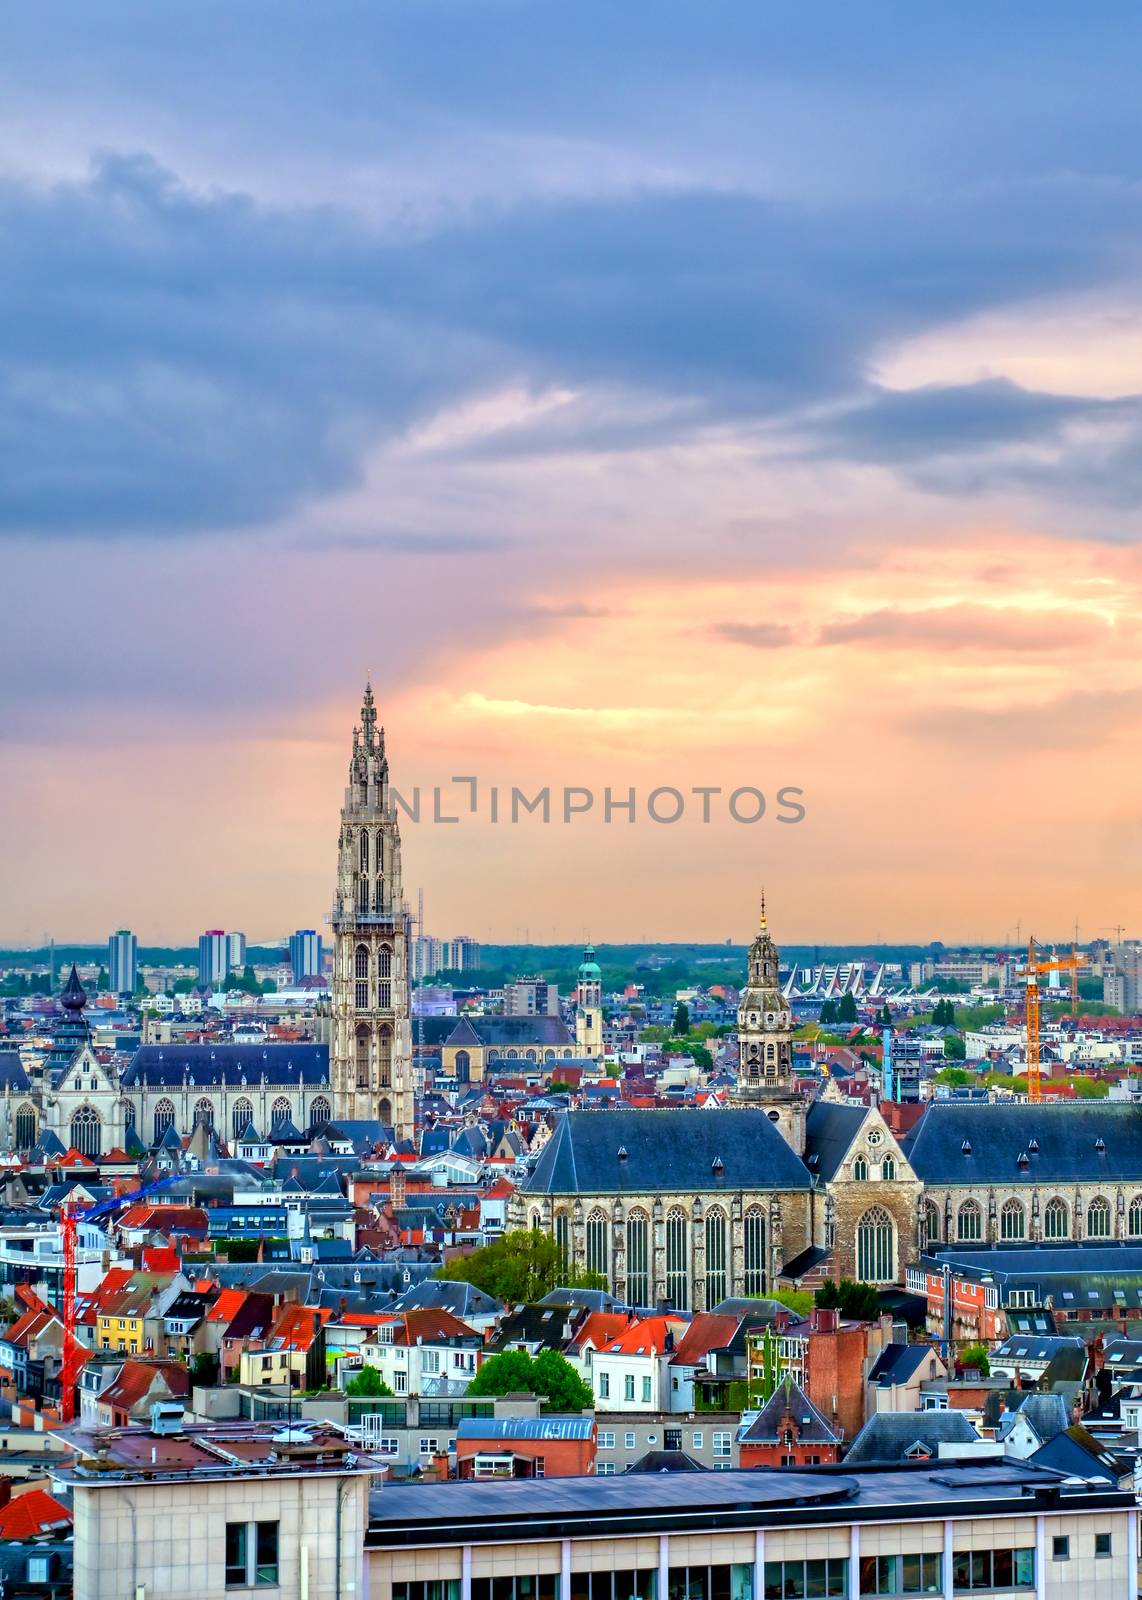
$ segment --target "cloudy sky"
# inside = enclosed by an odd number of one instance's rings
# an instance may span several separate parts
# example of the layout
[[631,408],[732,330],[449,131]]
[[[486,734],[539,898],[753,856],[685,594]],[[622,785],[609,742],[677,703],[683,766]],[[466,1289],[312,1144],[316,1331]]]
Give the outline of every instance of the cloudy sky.
[[[485,801],[454,825],[405,824],[406,888],[424,887],[429,928],[490,938],[746,938],[763,881],[779,937],[990,939],[1134,925],[1142,868],[1137,731],[1142,710],[1142,96],[1142,34],[1135,5],[720,4],[435,0],[10,2],[0,23],[0,761],[0,940],[94,937],[127,923],[149,942],[227,925],[267,938],[319,920],[329,904],[344,763],[366,673],[374,675],[397,785],[589,786],[597,807],[572,823],[490,823]],[[656,786],[721,788],[705,824],[696,799],[673,827],[648,820],[643,796]],[[760,823],[734,823],[725,796],[748,785],[769,798]],[[599,817],[605,785],[639,796],[636,822]],[[777,821],[779,787],[803,790],[804,821]]]

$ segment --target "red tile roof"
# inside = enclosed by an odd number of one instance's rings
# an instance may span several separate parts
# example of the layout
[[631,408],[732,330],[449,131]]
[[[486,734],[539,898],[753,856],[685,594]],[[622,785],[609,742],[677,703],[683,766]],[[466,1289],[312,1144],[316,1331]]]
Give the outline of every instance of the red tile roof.
[[53,1531],[63,1531],[70,1527],[72,1520],[71,1511],[43,1489],[31,1489],[20,1495],[0,1511],[0,1540],[20,1540],[36,1538]]
[[657,1353],[662,1353],[666,1346],[668,1335],[678,1338],[686,1325],[681,1319],[662,1316],[653,1316],[628,1324],[624,1332],[603,1347],[601,1353],[644,1354],[649,1355],[652,1347]]

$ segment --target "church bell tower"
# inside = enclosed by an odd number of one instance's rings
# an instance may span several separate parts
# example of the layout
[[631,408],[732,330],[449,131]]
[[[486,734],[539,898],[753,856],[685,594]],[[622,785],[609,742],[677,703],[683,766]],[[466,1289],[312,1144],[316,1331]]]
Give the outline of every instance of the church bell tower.
[[410,1020],[408,924],[402,897],[400,834],[390,788],[383,728],[379,728],[371,684],[366,686],[360,726],[354,730],[348,785],[341,814],[336,898],[333,911],[334,959],[330,1053],[333,1120],[376,1119],[393,1128],[396,1139],[413,1139],[414,1107]]
[[763,896],[759,929],[749,950],[747,983],[740,996],[738,1011],[739,1060],[736,1085],[730,1096],[735,1105],[758,1105],[778,1127],[792,1148],[802,1156],[805,1144],[805,1100],[795,1086],[792,1067],[792,1017],[779,983],[779,951],[769,932]]

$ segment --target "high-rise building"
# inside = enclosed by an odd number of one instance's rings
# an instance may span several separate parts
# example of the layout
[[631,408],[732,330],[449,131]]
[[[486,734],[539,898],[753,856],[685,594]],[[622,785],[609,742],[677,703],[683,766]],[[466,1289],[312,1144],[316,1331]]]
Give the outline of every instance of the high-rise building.
[[336,897],[333,911],[334,961],[330,1063],[334,1119],[375,1119],[392,1126],[398,1140],[413,1136],[414,1112],[409,995],[410,924],[403,908],[399,827],[391,794],[383,728],[378,728],[372,686],[366,687],[360,727],[354,730],[348,784],[341,816]]
[[511,1016],[530,1016],[547,1015],[556,1016],[560,1015],[558,986],[540,977],[522,977],[504,985],[504,1014]]
[[206,930],[199,938],[198,982],[201,986],[216,987],[224,984],[229,974],[229,943],[227,935],[222,929]]
[[246,965],[246,935],[241,932],[229,932],[227,936],[228,958],[229,971],[241,973]]
[[441,946],[439,939],[428,935],[420,935],[415,938],[413,948],[413,976],[416,981],[421,982],[433,976],[442,969]]
[[313,929],[296,931],[290,938],[289,944],[292,981],[295,985],[301,983],[306,977],[320,976],[323,968],[323,941],[321,935]]
[[452,969],[463,972],[478,970],[481,964],[481,948],[479,942],[465,935],[457,935],[451,940],[450,965]]
[[137,956],[137,938],[130,930],[120,929],[110,936],[108,943],[109,988],[112,993],[120,995],[133,995],[137,986],[138,969]]

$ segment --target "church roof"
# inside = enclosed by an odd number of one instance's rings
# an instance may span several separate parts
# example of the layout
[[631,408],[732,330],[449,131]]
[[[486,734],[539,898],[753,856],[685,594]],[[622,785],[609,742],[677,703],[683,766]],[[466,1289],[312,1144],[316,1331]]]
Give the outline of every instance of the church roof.
[[708,1196],[740,1190],[806,1190],[811,1182],[805,1167],[778,1130],[759,1109],[712,1110],[668,1109],[562,1113],[535,1169],[521,1187],[527,1193],[575,1194],[696,1192]]
[[263,1079],[274,1087],[296,1087],[300,1080],[310,1087],[329,1083],[329,1046],[308,1042],[263,1045],[185,1044],[143,1045],[135,1052],[121,1079],[122,1087],[181,1087],[185,1075],[197,1087],[259,1085]]
[[942,1185],[1098,1184],[1142,1180],[1142,1109],[1126,1103],[1009,1103],[935,1102],[930,1105],[905,1149],[917,1175],[924,1183]]
[[0,1051],[0,1090],[27,1091],[30,1087],[28,1077],[17,1052],[11,1051]]
[[806,1120],[806,1164],[813,1177],[829,1182],[834,1178],[869,1112],[864,1105],[852,1106],[817,1100],[810,1106]]
[[449,1046],[457,1045],[526,1047],[534,1045],[565,1046],[574,1044],[573,1035],[561,1018],[546,1015],[536,1016],[473,1016],[460,1019],[445,1041]]

